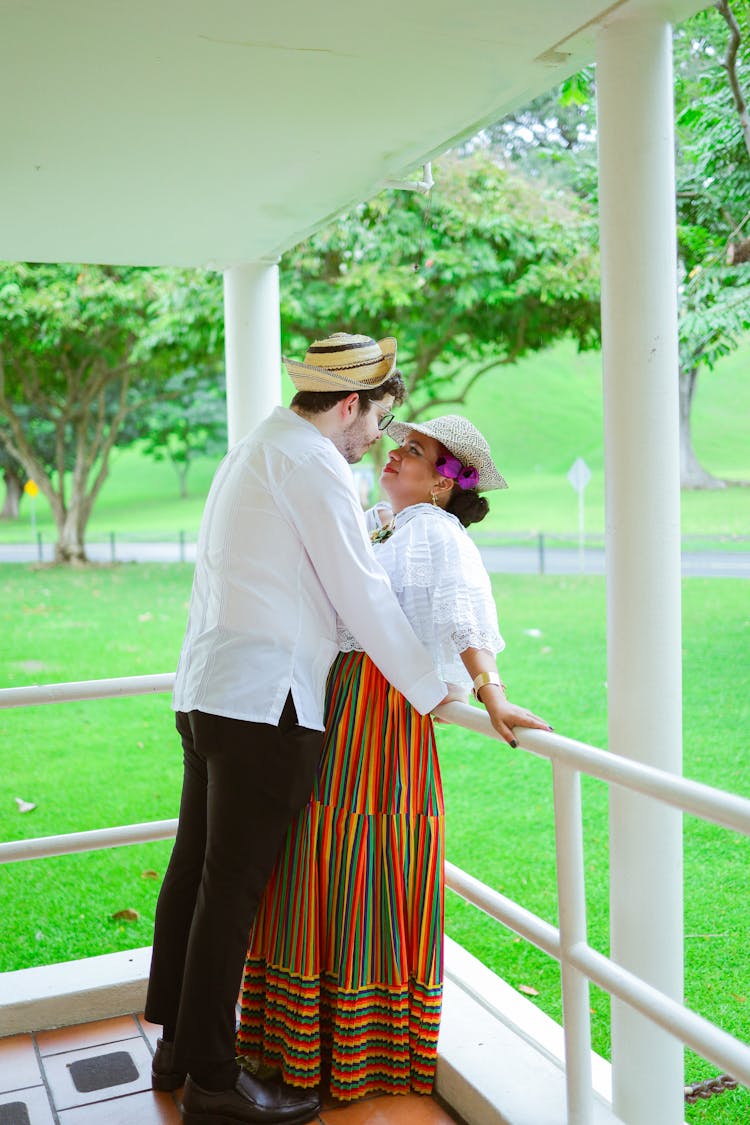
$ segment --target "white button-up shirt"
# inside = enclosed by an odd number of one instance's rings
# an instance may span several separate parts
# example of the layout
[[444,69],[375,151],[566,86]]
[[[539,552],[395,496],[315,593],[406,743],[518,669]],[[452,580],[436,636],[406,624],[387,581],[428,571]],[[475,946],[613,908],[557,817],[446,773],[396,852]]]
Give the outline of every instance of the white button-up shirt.
[[400,608],[387,577],[373,555],[349,466],[331,441],[313,425],[287,408],[278,407],[256,430],[237,444],[221,462],[210,489],[201,525],[187,627],[177,671],[173,699],[176,711],[198,710],[249,721],[277,724],[290,688],[300,726],[323,730],[325,683],[336,652],[336,613],[385,675],[422,714],[431,711],[445,695],[445,686]]

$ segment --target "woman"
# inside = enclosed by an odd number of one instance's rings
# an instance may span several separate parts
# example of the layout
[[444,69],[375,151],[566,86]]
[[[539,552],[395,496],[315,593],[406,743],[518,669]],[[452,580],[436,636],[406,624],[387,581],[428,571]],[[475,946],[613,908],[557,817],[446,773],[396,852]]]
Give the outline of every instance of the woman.
[[[376,1092],[431,1092],[435,1070],[442,990],[444,807],[432,720],[419,714],[385,679],[349,634],[339,635],[341,651],[329,674],[325,746],[311,801],[292,826],[255,920],[246,964],[238,1051],[253,1064],[279,1069],[285,1083],[314,1087],[327,1078],[332,1096],[345,1100]],[[513,725],[550,729],[540,717],[507,702],[494,657],[503,648],[489,578],[465,527],[485,516],[489,506],[480,492],[507,487],[480,432],[462,416],[445,416],[421,425],[391,422],[387,433],[401,444],[391,452],[380,479],[392,510],[367,513],[376,555],[388,573],[401,606],[446,681],[464,698],[472,683],[496,730],[514,747]]]

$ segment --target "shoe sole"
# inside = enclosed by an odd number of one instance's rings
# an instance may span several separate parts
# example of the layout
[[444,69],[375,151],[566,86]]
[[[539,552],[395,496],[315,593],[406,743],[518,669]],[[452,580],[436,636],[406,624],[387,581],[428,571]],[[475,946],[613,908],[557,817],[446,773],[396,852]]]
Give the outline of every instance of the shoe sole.
[[[195,1113],[188,1111],[181,1107],[183,1125],[239,1125],[250,1125],[251,1119],[246,1117],[240,1118],[223,1114],[203,1113]],[[320,1105],[315,1109],[303,1112],[293,1116],[282,1118],[277,1117],[275,1121],[282,1121],[284,1125],[305,1125],[316,1120],[320,1111]],[[261,1116],[256,1119],[257,1122],[271,1122],[275,1119],[271,1116]]]

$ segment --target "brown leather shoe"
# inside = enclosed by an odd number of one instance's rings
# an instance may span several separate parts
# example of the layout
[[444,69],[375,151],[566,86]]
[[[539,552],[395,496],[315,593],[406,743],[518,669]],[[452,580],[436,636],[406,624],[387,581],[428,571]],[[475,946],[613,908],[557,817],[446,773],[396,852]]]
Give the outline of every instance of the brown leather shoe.
[[245,1070],[241,1070],[233,1088],[217,1092],[203,1090],[187,1075],[182,1100],[182,1112],[184,1125],[237,1125],[244,1122],[250,1125],[273,1125],[301,1125],[314,1119],[320,1109],[320,1101],[317,1093],[289,1086],[279,1081],[261,1082]]
[[173,1058],[174,1044],[159,1038],[152,1062],[152,1088],[161,1091],[173,1091],[184,1085],[187,1073],[175,1069]]

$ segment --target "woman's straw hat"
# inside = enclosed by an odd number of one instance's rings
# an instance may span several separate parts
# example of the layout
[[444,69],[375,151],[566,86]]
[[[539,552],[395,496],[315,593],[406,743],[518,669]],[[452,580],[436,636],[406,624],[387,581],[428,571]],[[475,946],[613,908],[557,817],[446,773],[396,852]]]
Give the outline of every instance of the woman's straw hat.
[[311,345],[302,362],[291,360],[284,357],[284,362],[294,385],[300,391],[328,392],[344,390],[353,391],[371,389],[379,386],[393,374],[396,365],[397,343],[393,337],[387,337],[377,341],[366,335],[336,333]]
[[472,467],[478,471],[477,491],[508,488],[507,483],[494,464],[488,443],[478,429],[464,417],[456,415],[445,415],[424,423],[399,422],[395,421],[391,422],[386,431],[389,437],[400,444],[413,431],[424,434],[437,440],[467,468]]

